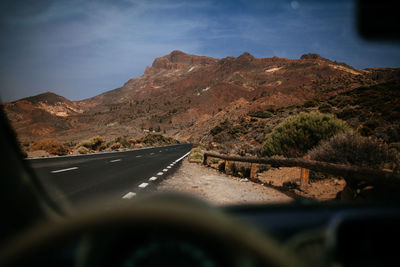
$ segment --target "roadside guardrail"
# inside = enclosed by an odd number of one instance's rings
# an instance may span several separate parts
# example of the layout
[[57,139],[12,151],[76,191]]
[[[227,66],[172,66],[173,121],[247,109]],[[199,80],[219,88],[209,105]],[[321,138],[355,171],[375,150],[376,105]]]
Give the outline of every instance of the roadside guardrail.
[[400,174],[389,171],[356,166],[337,164],[317,161],[301,158],[289,158],[267,157],[260,158],[250,157],[242,157],[205,152],[204,155],[203,165],[209,165],[208,158],[217,158],[225,160],[225,164],[230,161],[251,163],[251,171],[250,178],[254,178],[256,173],[257,165],[255,164],[263,164],[270,165],[273,167],[301,167],[300,180],[303,186],[308,183],[308,170],[312,170],[318,172],[326,173],[342,177],[347,181],[358,182],[365,182],[376,185],[387,185],[400,187]]

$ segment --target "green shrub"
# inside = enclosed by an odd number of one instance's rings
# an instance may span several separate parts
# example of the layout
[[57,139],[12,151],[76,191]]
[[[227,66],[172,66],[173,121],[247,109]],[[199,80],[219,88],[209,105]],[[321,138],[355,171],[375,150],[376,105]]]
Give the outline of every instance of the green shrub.
[[278,125],[266,136],[261,153],[262,156],[283,155],[289,157],[294,157],[304,155],[309,150],[319,144],[321,140],[327,139],[337,134],[349,131],[350,129],[344,121],[338,119],[332,115],[324,114],[317,112],[313,112],[311,113],[302,113],[289,117]]
[[77,146],[82,147],[84,147],[90,150],[101,150],[104,146],[104,140],[103,138],[99,136],[94,136],[96,137],[93,137],[88,140],[83,141]]
[[201,163],[203,162],[204,154],[200,148],[198,147],[192,149],[190,154],[189,155],[189,162],[194,163]]
[[33,151],[38,150],[43,150],[51,154],[55,155],[59,155],[59,156],[68,154],[68,149],[62,143],[57,140],[53,138],[46,138],[37,142],[33,145],[31,150]]
[[78,152],[81,154],[85,154],[89,153],[89,149],[83,146],[81,146],[78,148]]
[[386,164],[391,168],[395,168],[398,164],[398,152],[394,149],[390,149],[387,144],[375,138],[369,137],[363,137],[354,133],[341,133],[327,140],[322,141],[318,146],[311,150],[308,154],[313,160],[335,163],[360,166],[372,168],[384,168]]
[[121,144],[118,142],[111,144],[110,148],[112,149],[110,150],[114,150],[114,151],[119,149],[120,147],[121,149]]
[[273,116],[273,114],[272,113],[268,111],[264,111],[260,110],[261,111],[255,111],[248,114],[248,115],[252,117],[263,118],[269,118]]

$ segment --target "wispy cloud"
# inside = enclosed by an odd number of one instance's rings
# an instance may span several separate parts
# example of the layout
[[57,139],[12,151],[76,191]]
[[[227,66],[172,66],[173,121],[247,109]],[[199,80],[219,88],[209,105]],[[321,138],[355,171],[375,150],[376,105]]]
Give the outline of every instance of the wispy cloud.
[[346,1],[311,1],[297,0],[297,5],[290,1],[272,0],[268,1],[246,0],[194,0],[190,1],[178,0],[165,1],[161,0],[150,1],[146,0],[53,0],[19,1],[8,0],[8,10],[0,11],[3,37],[0,42],[0,80],[3,98],[9,100],[50,90],[72,99],[86,98],[107,90],[120,86],[127,80],[142,74],[146,65],[150,65],[155,57],[159,57],[177,49],[190,53],[216,57],[237,56],[246,51],[260,57],[277,55],[282,57],[297,58],[303,53],[316,52],[328,58],[346,62],[360,68],[378,65],[399,66],[400,47],[390,44],[386,45],[363,42],[357,36],[353,25],[354,5]]

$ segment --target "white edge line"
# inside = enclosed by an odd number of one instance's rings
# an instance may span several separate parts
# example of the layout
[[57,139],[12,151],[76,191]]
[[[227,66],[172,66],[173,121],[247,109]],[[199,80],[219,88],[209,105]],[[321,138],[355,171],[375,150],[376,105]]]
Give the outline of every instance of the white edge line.
[[52,173],[56,173],[63,172],[67,171],[74,170],[78,169],[78,167],[71,167],[71,168],[56,170],[50,172]]
[[130,199],[136,196],[136,193],[132,192],[130,192],[126,194],[121,198],[126,199]]
[[153,181],[157,180],[157,177],[153,177],[149,178],[149,181]]
[[179,162],[180,161],[190,154],[190,152],[187,153],[175,161],[175,163]]
[[161,171],[166,172],[168,171],[168,169],[164,169]]
[[112,163],[113,162],[118,162],[122,160],[120,159],[117,159],[109,161]]
[[137,187],[142,188],[144,188],[148,186],[148,183],[142,183]]

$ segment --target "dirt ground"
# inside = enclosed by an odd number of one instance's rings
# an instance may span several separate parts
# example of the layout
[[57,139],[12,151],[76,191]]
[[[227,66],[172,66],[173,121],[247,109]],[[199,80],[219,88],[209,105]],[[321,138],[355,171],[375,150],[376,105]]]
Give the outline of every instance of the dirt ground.
[[290,195],[295,198],[302,199],[313,199],[319,201],[323,201],[328,200],[335,199],[338,192],[342,191],[346,184],[345,179],[336,178],[332,178],[321,180],[311,181],[308,185],[303,188],[300,188],[300,168],[291,168],[284,167],[280,168],[275,168],[258,174],[257,177],[258,181],[273,188],[276,188],[280,190],[284,191]]
[[162,192],[171,191],[184,193],[195,196],[217,205],[249,203],[273,203],[286,202],[294,200],[310,199],[320,201],[335,199],[338,192],[342,191],[346,184],[343,179],[333,178],[322,180],[312,181],[304,187],[300,187],[300,168],[273,168],[257,174],[257,178],[253,181],[224,174],[213,168],[206,167],[196,163],[191,163],[185,159],[179,169],[170,177],[159,184],[156,190]]
[[293,199],[285,194],[275,189],[271,188],[252,182],[247,179],[243,179],[231,176],[221,173],[214,169],[205,167],[196,163],[189,163],[187,157],[182,163],[181,167],[171,176],[159,184],[157,188],[159,192],[171,191],[189,194],[200,198],[213,204],[220,205],[252,203],[275,203],[292,201]]

